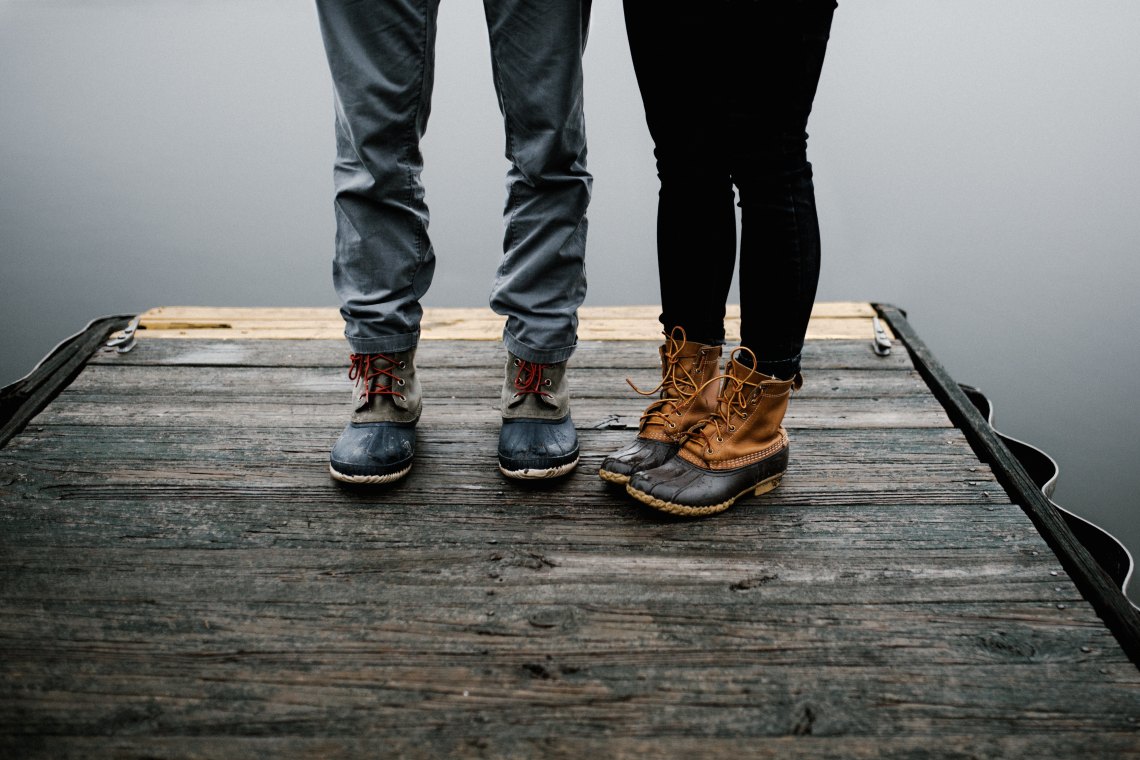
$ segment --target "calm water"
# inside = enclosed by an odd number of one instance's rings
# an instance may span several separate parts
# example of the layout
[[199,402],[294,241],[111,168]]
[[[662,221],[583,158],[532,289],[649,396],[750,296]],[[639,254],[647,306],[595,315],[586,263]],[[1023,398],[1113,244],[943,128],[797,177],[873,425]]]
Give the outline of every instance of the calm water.
[[[1140,557],[1140,527],[1133,510],[1140,484],[1140,359],[1136,350],[1140,277],[1140,65],[1134,51],[1140,4],[1127,0],[1077,4],[1060,0],[944,0],[921,3],[879,0],[841,4],[811,130],[825,245],[821,300],[883,300],[900,305],[957,379],[983,387],[996,403],[998,428],[1051,451],[1063,469],[1056,500],[1118,535]],[[137,312],[155,305],[330,305],[332,99],[313,9],[308,0],[0,0],[0,384],[20,377],[58,341],[98,314]],[[441,8],[436,96],[427,142],[425,174],[439,264],[429,305],[483,306],[498,258],[504,162],[480,3],[458,0]],[[587,112],[595,186],[589,250],[590,305],[652,303],[657,299],[653,251],[655,178],[617,2],[596,2],[587,66]]]

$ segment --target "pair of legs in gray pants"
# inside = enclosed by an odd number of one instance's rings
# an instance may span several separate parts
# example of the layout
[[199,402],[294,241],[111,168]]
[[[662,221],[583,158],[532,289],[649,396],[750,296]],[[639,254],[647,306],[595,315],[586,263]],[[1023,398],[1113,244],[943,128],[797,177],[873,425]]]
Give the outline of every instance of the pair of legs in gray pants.
[[[335,93],[337,152],[335,176],[337,231],[333,276],[352,353],[353,415],[329,457],[331,476],[343,482],[377,484],[398,480],[411,469],[421,402],[413,361],[422,313],[420,301],[433,279],[435,256],[427,231],[428,213],[420,180],[423,164],[420,145],[427,124],[432,93],[438,0],[316,0]],[[578,440],[570,417],[565,365],[576,345],[577,311],[586,293],[584,258],[591,179],[586,169],[586,146],[583,110],[582,62],[591,0],[484,0],[496,91],[505,126],[508,173],[503,256],[491,294],[490,307],[506,318],[503,339],[509,353],[502,399],[503,422],[498,451],[500,470],[510,478],[547,478],[567,474],[578,462]]]
[[[363,354],[399,352],[414,348],[419,338],[420,302],[432,279],[436,259],[427,232],[428,212],[420,179],[423,164],[419,145],[427,124],[433,84],[437,0],[317,0],[318,14],[334,84],[337,146],[335,175],[337,231],[333,278],[352,351]],[[504,341],[510,353],[529,362],[556,363],[569,359],[576,341],[577,309],[585,295],[584,257],[591,178],[587,171],[581,60],[587,34],[590,0],[484,0],[496,88],[504,119],[508,160],[504,253],[491,294],[490,307],[506,317]]]

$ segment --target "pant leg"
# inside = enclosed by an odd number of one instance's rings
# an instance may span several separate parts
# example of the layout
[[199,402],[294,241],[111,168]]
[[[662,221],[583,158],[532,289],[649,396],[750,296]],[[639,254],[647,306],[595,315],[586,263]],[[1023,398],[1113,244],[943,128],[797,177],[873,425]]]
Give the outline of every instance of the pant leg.
[[709,344],[724,343],[725,306],[736,262],[736,222],[731,174],[724,136],[727,114],[728,60],[724,37],[727,19],[723,0],[702,4],[684,11],[649,0],[625,0],[624,11],[632,58],[651,136],[660,184],[657,224],[658,272],[662,306],[661,321],[667,333],[677,326],[683,327],[689,340]]
[[820,267],[820,236],[811,166],[807,159],[807,125],[821,70],[834,9],[834,0],[799,0],[777,3],[762,3],[734,0],[728,4],[733,17],[728,27],[733,30],[728,130],[733,179],[739,191],[742,220],[740,252],[741,342],[758,356],[760,372],[788,379],[799,370],[800,356],[818,282]]
[[432,281],[435,256],[427,233],[428,212],[421,183],[422,159],[419,144],[427,125],[433,79],[437,0],[317,0],[317,9],[333,83],[336,116],[335,209],[337,225],[333,277],[346,325],[345,335],[353,351],[364,353],[393,352],[410,349],[417,344],[422,310],[419,302]]
[[504,342],[510,351],[524,360],[549,363],[568,360],[576,343],[577,311],[586,293],[584,261],[587,226],[586,213],[593,182],[586,168],[586,142],[583,108],[582,56],[586,42],[590,8],[590,0],[484,0],[492,53],[493,73],[506,131],[506,155],[511,164],[506,181],[504,253],[490,297],[491,309],[505,317]]

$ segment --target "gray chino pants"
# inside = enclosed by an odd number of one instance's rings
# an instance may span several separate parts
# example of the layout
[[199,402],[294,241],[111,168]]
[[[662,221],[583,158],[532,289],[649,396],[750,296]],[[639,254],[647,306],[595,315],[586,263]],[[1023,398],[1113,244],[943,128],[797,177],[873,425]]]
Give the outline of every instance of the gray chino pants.
[[[316,0],[321,28],[334,86],[337,148],[334,172],[337,229],[333,276],[351,350],[362,354],[405,351],[417,345],[422,309],[419,302],[433,279],[435,257],[427,232],[428,212],[421,183],[422,159],[420,144],[428,119],[433,84],[435,32],[439,0]],[[484,0],[496,90],[504,120],[508,161],[504,253],[490,297],[491,309],[506,317],[503,340],[510,351],[526,361],[553,363],[569,359],[576,342],[577,310],[585,295],[584,255],[592,177],[587,173],[581,62],[587,34],[590,0]]]

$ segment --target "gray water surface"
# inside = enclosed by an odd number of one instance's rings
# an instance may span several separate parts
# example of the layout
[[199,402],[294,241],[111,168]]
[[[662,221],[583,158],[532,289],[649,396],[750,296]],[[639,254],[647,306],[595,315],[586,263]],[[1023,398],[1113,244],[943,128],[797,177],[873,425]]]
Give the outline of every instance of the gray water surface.
[[[1116,534],[1140,557],[1140,524],[1133,515],[1140,484],[1140,361],[1136,349],[1140,276],[1140,62],[1135,53],[1140,3],[1118,0],[1079,3],[1061,0],[880,0],[841,3],[810,128],[825,248],[819,298],[897,303],[957,379],[982,387],[996,403],[998,429],[1049,450],[1063,468],[1055,500]],[[98,314],[136,312],[158,305],[334,305],[331,283],[331,93],[312,4],[306,0],[0,0],[0,384],[20,377],[58,341]],[[480,2],[444,0],[440,13],[436,95],[426,143],[426,181],[439,264],[427,305],[484,306],[500,250],[504,157]],[[654,252],[655,179],[650,146],[626,48],[619,2],[600,0],[595,5],[587,65],[587,114],[595,195],[591,210],[588,305],[655,303],[657,298]],[[679,92],[679,107],[699,106],[699,94]]]

